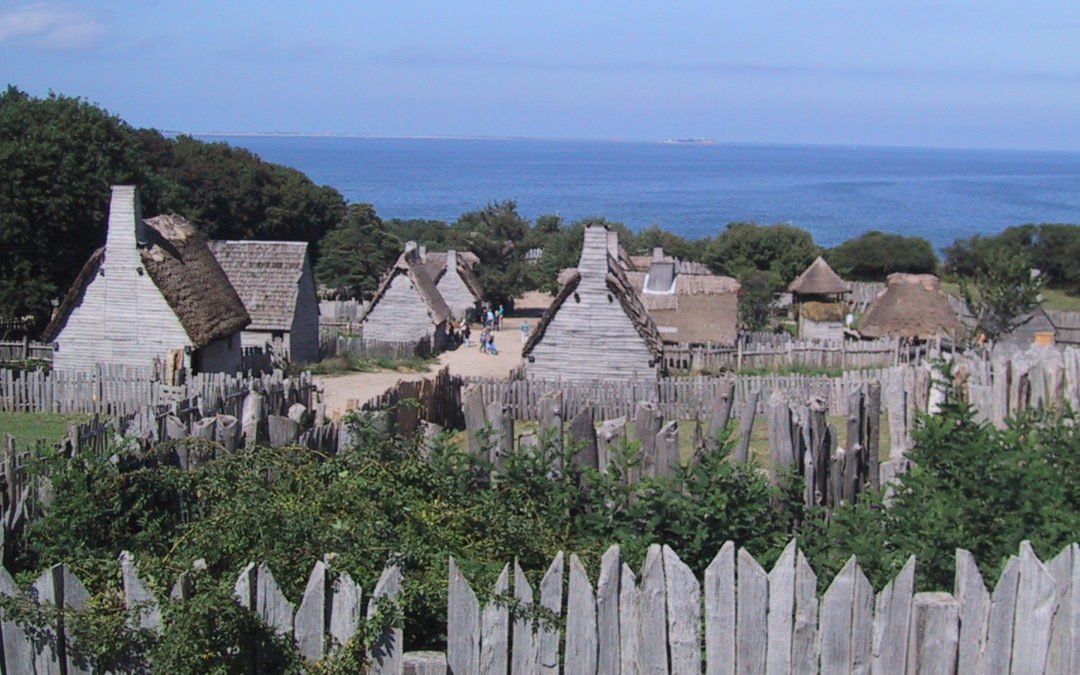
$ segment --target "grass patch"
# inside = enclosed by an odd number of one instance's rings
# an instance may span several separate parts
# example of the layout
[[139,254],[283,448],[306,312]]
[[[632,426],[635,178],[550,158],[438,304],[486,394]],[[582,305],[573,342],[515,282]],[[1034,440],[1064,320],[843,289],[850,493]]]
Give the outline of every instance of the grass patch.
[[0,433],[7,433],[13,435],[20,443],[27,444],[42,439],[52,442],[58,441],[66,434],[69,422],[81,423],[91,420],[93,415],[82,413],[39,413],[17,412],[0,412]]
[[393,371],[407,373],[428,372],[432,364],[436,363],[437,359],[430,357],[411,357],[403,359],[393,359],[382,357],[366,357],[338,356],[328,358],[316,363],[300,364],[293,367],[297,371],[308,371],[316,375],[330,375],[356,372]]
[[[1045,309],[1065,311],[1080,311],[1080,295],[1075,295],[1061,289],[1044,288],[1040,291],[1043,299],[1041,306]],[[942,281],[940,287],[942,291],[960,298],[959,283],[952,281]]]

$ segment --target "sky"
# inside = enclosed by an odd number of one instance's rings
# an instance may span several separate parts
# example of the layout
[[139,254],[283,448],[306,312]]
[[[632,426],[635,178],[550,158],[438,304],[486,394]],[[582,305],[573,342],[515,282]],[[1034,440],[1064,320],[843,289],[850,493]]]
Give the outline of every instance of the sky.
[[737,142],[1080,150],[1080,1],[915,0],[789,1],[747,0],[590,2],[585,0],[427,2],[412,0],[301,3],[279,0],[32,2],[0,0],[0,73],[8,83],[37,96],[52,92],[91,100],[137,126],[188,132],[279,132],[443,136],[504,136],[641,140],[700,138]]

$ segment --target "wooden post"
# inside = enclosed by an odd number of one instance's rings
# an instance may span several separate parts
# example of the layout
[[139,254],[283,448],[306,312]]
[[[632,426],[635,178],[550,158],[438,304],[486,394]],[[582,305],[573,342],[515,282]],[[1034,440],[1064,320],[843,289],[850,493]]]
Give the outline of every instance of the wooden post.
[[760,392],[752,392],[747,398],[741,415],[739,429],[739,441],[734,454],[734,461],[745,464],[748,460],[750,443],[756,409],[760,396]]

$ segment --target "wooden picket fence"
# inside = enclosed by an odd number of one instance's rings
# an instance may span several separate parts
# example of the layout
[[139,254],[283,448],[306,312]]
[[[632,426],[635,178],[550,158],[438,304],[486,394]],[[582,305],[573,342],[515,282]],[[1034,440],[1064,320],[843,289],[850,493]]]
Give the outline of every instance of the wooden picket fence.
[[52,362],[54,350],[54,343],[42,343],[26,339],[19,341],[0,341],[0,362],[16,362],[33,361]]
[[[27,412],[84,413],[110,415],[127,415],[138,411],[145,406],[164,406],[184,400],[199,398],[210,400],[241,396],[257,382],[269,377],[280,382],[285,379],[281,371],[255,376],[221,373],[203,373],[190,376],[182,384],[170,385],[161,381],[159,374],[150,369],[98,365],[94,372],[42,371],[18,371],[0,368],[0,411]],[[302,379],[310,389],[314,387],[308,374]]]
[[346,357],[353,357],[384,358],[397,360],[415,357],[426,357],[432,355],[432,344],[430,339],[424,338],[417,341],[392,341],[368,339],[360,337],[328,333],[323,333],[320,337],[320,357],[324,359],[337,356]]
[[[587,407],[591,407],[599,420],[633,416],[634,407],[641,401],[655,402],[665,417],[671,419],[691,419],[707,414],[727,378],[698,376],[647,380],[612,381],[598,380],[499,380],[487,378],[463,377],[463,383],[480,388],[485,406],[494,400],[508,406],[515,419],[539,419],[539,400],[547,394],[561,392],[568,419]],[[840,377],[787,375],[735,376],[735,408],[739,411],[754,392],[759,394],[759,407],[763,405],[773,391],[782,391],[796,398],[820,397],[828,403],[830,415],[845,415],[849,393],[871,383],[882,381],[890,369],[867,369],[846,372]]]
[[735,345],[715,345],[693,346],[682,344],[664,346],[664,361],[668,371],[713,372],[751,368],[776,368],[793,367],[854,369],[887,367],[910,361],[911,356],[898,339],[892,338],[869,341],[839,340],[800,340],[787,335],[778,336],[770,335],[772,339],[764,340],[760,334],[742,335]]
[[[275,634],[293,639],[304,661],[314,665],[354,639],[363,619],[362,589],[346,573],[332,574],[321,560],[312,568],[303,597],[295,606],[280,589],[268,565],[251,563],[239,574],[233,590],[236,603],[258,615]],[[58,564],[41,574],[32,585],[31,593],[20,592],[9,572],[0,565],[0,594],[56,610],[48,626],[30,626],[18,623],[7,617],[0,619],[3,634],[2,659],[5,673],[71,673],[98,672],[97,665],[79,657],[80,646],[66,628],[63,613],[85,609],[91,597],[82,582],[65,564]],[[138,612],[137,627],[160,635],[163,629],[163,603],[193,598],[191,572],[181,573],[168,598],[158,599],[137,573],[133,556],[124,551],[120,557],[125,608]],[[371,663],[368,673],[402,673],[403,645],[401,628],[388,623],[377,627],[375,643],[368,655]],[[393,559],[384,568],[367,604],[367,617],[373,617],[380,602],[396,604],[402,581],[402,569]],[[146,654],[134,653],[121,672],[155,672]],[[273,653],[257,652],[248,667],[255,673],[272,663]]]
[[[793,540],[768,572],[747,551],[725,543],[700,580],[669,546],[652,545],[637,576],[614,545],[603,555],[595,587],[577,555],[570,555],[567,591],[564,598],[565,556],[558,552],[540,582],[537,595],[520,566],[505,566],[483,607],[454,559],[450,558],[447,609],[447,660],[451,673],[571,673],[581,675],[632,673],[920,673],[1080,673],[1080,546],[1072,543],[1046,564],[1039,560],[1028,542],[1021,543],[1018,555],[1010,558],[992,591],[988,591],[971,553],[957,550],[954,592],[915,592],[915,556],[877,595],[853,556],[819,597],[817,576]],[[511,619],[510,606],[528,609],[537,603],[557,618],[555,622],[535,622],[526,611]]]

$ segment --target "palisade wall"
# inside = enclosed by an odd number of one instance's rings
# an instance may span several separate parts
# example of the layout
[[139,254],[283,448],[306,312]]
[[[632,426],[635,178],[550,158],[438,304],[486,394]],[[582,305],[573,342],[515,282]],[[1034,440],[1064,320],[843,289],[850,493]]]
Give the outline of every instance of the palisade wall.
[[[489,602],[482,606],[452,557],[449,563],[447,660],[452,673],[571,673],[578,675],[740,673],[1080,673],[1080,546],[1073,544],[1044,564],[1026,541],[1006,564],[993,590],[988,590],[970,552],[957,550],[954,592],[915,592],[916,559],[911,557],[897,576],[876,594],[854,556],[819,595],[819,579],[793,540],[768,572],[747,551],[725,543],[700,580],[669,546],[652,545],[637,576],[614,545],[604,554],[595,586],[577,556],[570,555],[565,598],[566,559],[560,551],[547,570],[536,592],[518,565],[504,567]],[[554,622],[535,621],[527,611],[510,615],[510,604],[528,609],[538,604],[555,616]]]

